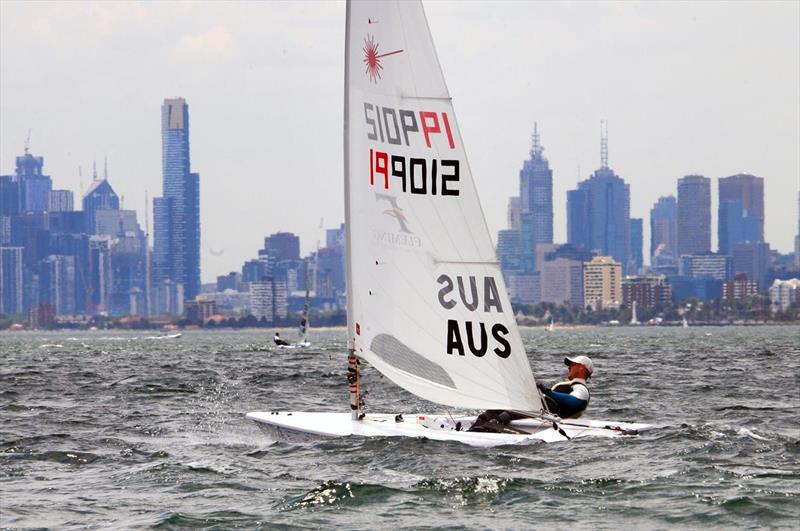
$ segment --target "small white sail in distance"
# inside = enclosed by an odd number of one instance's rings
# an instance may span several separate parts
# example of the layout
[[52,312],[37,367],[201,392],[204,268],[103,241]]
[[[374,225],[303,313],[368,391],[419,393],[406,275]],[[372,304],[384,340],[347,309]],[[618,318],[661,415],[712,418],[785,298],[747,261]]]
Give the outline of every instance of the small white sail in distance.
[[357,2],[348,3],[347,29],[345,111],[345,196],[348,237],[348,333],[354,352],[402,387],[427,400],[456,407],[542,411],[542,404],[516,324],[472,177],[455,116],[420,1]]

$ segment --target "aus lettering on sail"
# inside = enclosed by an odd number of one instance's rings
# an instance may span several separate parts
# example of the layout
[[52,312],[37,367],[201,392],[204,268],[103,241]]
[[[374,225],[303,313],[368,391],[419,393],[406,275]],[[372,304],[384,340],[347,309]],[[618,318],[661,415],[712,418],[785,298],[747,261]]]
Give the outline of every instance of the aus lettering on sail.
[[383,107],[364,101],[364,113],[367,138],[377,143],[385,144],[385,148],[369,149],[370,187],[376,186],[385,190],[399,190],[405,193],[421,195],[456,196],[460,195],[460,162],[459,158],[445,159],[424,156],[410,157],[392,152],[392,146],[419,146],[424,154],[424,149],[433,149],[432,140],[437,134],[445,138],[450,150],[455,150],[455,142],[447,112],[423,111]]
[[494,277],[455,276],[455,280],[447,274],[442,274],[436,279],[439,285],[438,298],[439,304],[447,310],[452,310],[460,306],[469,311],[475,313],[475,319],[460,322],[456,319],[447,319],[447,354],[467,355],[467,351],[477,357],[482,357],[490,351],[501,358],[508,358],[511,353],[511,347],[507,337],[509,330],[504,324],[497,322],[491,323],[487,331],[487,325],[481,318],[481,314],[488,314],[492,312],[503,313],[499,292]]

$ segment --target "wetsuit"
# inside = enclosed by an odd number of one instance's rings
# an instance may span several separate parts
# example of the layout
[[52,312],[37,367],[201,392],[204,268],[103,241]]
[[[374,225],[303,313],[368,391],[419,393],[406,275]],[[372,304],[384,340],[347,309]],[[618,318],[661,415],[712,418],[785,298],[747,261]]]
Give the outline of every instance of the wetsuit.
[[549,410],[562,418],[576,418],[580,417],[589,404],[590,396],[585,380],[576,378],[572,380],[561,382],[556,384],[550,389],[540,385],[540,388],[545,396],[545,401]]
[[289,344],[290,343],[276,335],[274,338],[274,341],[276,345],[280,346],[284,346],[289,345]]

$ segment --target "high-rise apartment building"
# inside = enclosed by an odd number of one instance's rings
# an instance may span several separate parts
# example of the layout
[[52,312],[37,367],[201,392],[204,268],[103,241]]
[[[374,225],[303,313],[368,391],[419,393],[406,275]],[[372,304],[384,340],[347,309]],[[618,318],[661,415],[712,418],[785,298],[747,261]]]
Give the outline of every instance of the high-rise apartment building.
[[162,108],[162,148],[163,196],[154,199],[154,228],[153,283],[160,286],[165,279],[183,285],[184,296],[188,299],[194,299],[200,290],[200,225],[199,202],[199,174],[191,172],[190,156],[189,113],[188,106],[183,98],[165,99]]
[[285,281],[276,279],[272,277],[266,277],[262,280],[251,282],[249,286],[250,298],[250,309],[252,314],[259,319],[263,318],[268,322],[273,322],[278,319],[286,318],[288,314],[287,293],[287,286]]
[[627,270],[628,270],[629,274],[637,274],[643,269],[643,218],[630,218],[630,257]]
[[771,305],[772,312],[785,311],[793,304],[800,304],[800,279],[783,280],[775,279],[769,290]]
[[699,175],[689,175],[678,180],[677,218],[677,253],[679,257],[685,255],[697,255],[709,253],[711,249],[711,206],[710,179]]
[[754,243],[763,242],[764,220],[764,178],[746,174],[738,174],[733,176],[719,179],[718,238],[718,252],[723,253],[730,253],[736,243],[750,242]]
[[520,230],[506,229],[498,231],[498,236],[496,253],[501,269],[505,275],[511,272],[521,271]]
[[593,258],[591,262],[585,262],[583,266],[584,306],[590,306],[596,309],[618,309],[622,302],[622,268],[620,263],[608,256],[598,256]]
[[10,175],[0,176],[0,216],[10,217],[18,215],[20,211],[20,194],[19,183],[14,176]]
[[622,282],[623,305],[631,309],[635,301],[639,310],[651,310],[660,305],[665,305],[670,303],[672,296],[672,291],[668,279],[665,275],[647,275],[645,276],[633,276],[625,278]]
[[56,315],[74,315],[76,311],[76,304],[75,297],[76,291],[75,280],[76,276],[74,256],[50,255],[39,264],[39,274],[40,302],[49,303],[53,308]]
[[15,314],[19,314],[24,312],[24,296],[23,255],[23,247],[0,247],[0,314],[10,315]]
[[579,183],[577,189],[568,192],[567,208],[568,226],[568,243],[598,252],[602,255],[610,256],[622,264],[627,264],[630,256],[630,194],[629,185],[609,168],[607,162],[607,136],[602,136],[601,141],[601,167],[594,172],[590,178]]
[[694,278],[708,278],[720,281],[726,281],[733,277],[733,272],[732,259],[730,255],[726,255],[710,253],[699,255],[681,255],[679,272],[680,276]]
[[659,198],[650,211],[650,222],[651,236],[650,249],[651,265],[655,265],[656,259],[653,257],[658,257],[664,260],[671,260],[675,261],[677,258],[677,202],[675,196],[664,196]]
[[748,278],[757,282],[760,290],[767,290],[766,282],[769,264],[769,260],[770,248],[768,243],[757,243],[745,242],[734,244],[731,253],[733,274],[746,274]]
[[553,260],[544,261],[540,266],[541,302],[546,302],[581,307],[584,301],[583,282],[583,261],[560,257]]

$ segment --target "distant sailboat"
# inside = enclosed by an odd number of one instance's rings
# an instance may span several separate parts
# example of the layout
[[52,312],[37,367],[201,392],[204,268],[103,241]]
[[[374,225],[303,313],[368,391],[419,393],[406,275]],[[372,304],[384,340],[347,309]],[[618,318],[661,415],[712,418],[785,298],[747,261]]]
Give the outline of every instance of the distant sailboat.
[[312,346],[308,339],[309,317],[310,283],[308,278],[306,278],[306,287],[303,311],[301,317],[298,333],[299,341],[296,343],[282,345],[278,345],[278,348],[283,349],[291,349],[306,348]]
[[683,316],[682,321],[682,327],[684,328],[688,328],[689,326],[688,322],[685,316]]
[[635,300],[634,300],[632,304],[632,315],[630,323],[632,325],[639,325],[640,323],[637,318],[637,304]]
[[545,330],[549,332],[555,331],[554,330],[554,320],[552,314],[547,310],[545,315],[545,319],[549,317],[549,321],[548,325],[545,326]]

